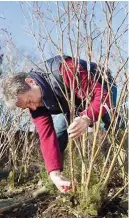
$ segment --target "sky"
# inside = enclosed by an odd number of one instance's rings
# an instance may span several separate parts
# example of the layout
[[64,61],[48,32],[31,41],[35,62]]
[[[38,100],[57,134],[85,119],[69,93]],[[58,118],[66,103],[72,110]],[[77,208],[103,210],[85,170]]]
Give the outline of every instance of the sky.
[[28,53],[31,53],[35,51],[36,47],[36,46],[33,39],[28,35],[26,34],[24,30],[24,25],[25,27],[26,23],[21,10],[20,5],[18,1],[13,2],[13,1],[8,2],[0,1],[0,16],[6,18],[4,19],[0,19],[0,28],[5,28],[7,29],[9,33],[11,33],[13,39],[16,45],[19,49],[26,49],[24,50]]
[[[11,35],[17,47],[24,50],[27,53],[38,55],[37,48],[34,41],[31,36],[26,34],[25,29],[24,29],[27,24],[27,23],[23,15],[22,10],[21,10],[19,1],[0,1],[0,17],[4,17],[0,19],[0,29],[2,28],[6,28]],[[118,17],[117,15],[115,20],[114,18],[114,30],[118,28],[117,27],[121,21],[121,20],[124,15],[123,10],[119,15]],[[97,4],[96,11],[96,13],[98,21],[103,19],[102,16],[102,14],[100,12],[100,4]],[[53,13],[56,13],[56,9],[53,2],[52,3],[51,1],[50,6],[53,11]],[[125,2],[121,1],[121,4],[124,9],[124,5],[128,2]],[[46,4],[45,2],[44,2],[42,2],[44,9]],[[1,34],[0,36],[0,40],[3,40]],[[53,35],[53,38],[55,38],[55,31]],[[28,5],[32,2],[29,2],[25,4],[29,4]],[[46,53],[48,50],[49,49],[46,49]]]
[[33,39],[32,41],[30,36],[29,38],[23,29],[25,23],[22,12],[20,9],[20,5],[19,2],[6,2],[2,1],[4,2],[0,2],[0,13],[1,17],[3,17],[6,19],[1,19],[0,24],[1,28],[7,28],[10,33],[11,33],[13,38],[15,39],[15,43],[16,43],[18,47],[24,47],[28,49],[28,48],[30,49],[31,48],[33,44]]
[[[32,59],[36,60],[37,59],[41,59],[41,56],[38,50],[35,42],[33,38],[28,34],[26,32],[25,28],[32,23],[27,9],[29,8],[30,10],[30,15],[31,13],[31,6],[33,2],[23,2],[24,7],[24,11],[22,12],[20,4],[22,2],[16,1],[0,1],[0,45],[3,45],[1,50],[0,53],[2,52],[4,53],[5,46],[2,44],[5,40],[5,33],[3,36],[1,29],[6,29],[11,35],[10,37],[12,38],[14,43],[19,50],[23,51],[25,55],[30,55]],[[125,5],[127,5],[127,2],[121,1],[119,1],[120,7],[122,8],[113,20],[113,28],[115,32],[124,18],[127,7],[125,9]],[[97,26],[100,30],[104,28],[104,17],[101,6],[101,2],[97,2],[95,9],[96,22]],[[44,50],[44,53],[47,59],[52,56],[52,53],[56,54],[55,49],[54,47],[54,50],[50,43],[46,43]],[[70,55],[71,55],[70,50],[70,46],[67,39],[67,31],[65,36],[66,36],[64,40],[64,48],[65,54]],[[39,4],[42,8],[45,17],[46,16],[51,17],[51,13],[47,12],[46,7],[47,9],[47,3],[43,1],[40,1]],[[122,43],[121,48],[127,52],[128,37],[127,32],[123,37],[122,39]],[[55,2],[49,2],[49,5],[50,9],[56,18],[57,11]],[[53,30],[51,33],[52,38],[58,45],[58,40],[60,40],[61,39],[57,39],[57,32],[55,32],[59,29],[53,28]],[[47,19],[45,21],[48,29],[52,29],[53,23]],[[98,56],[98,52],[97,50],[99,46],[100,39],[97,39],[96,47],[95,52],[96,57]],[[117,64],[112,61],[112,63],[111,67],[115,73],[117,68]],[[46,34],[43,26],[41,31],[42,37]],[[127,56],[127,53],[123,52],[123,56],[126,60]],[[82,56],[81,58],[85,57],[84,49],[81,54]],[[88,3],[92,8],[93,3],[94,2],[90,1]],[[34,26],[36,34],[39,31],[36,26]],[[59,3],[61,9],[62,5],[60,4],[66,3],[60,1]],[[75,47],[73,42],[73,48],[75,54]],[[23,12],[25,13],[27,20],[25,18]],[[103,39],[103,44],[105,43],[105,39]],[[126,19],[125,25],[127,25],[127,21]],[[66,21],[63,23],[67,22],[67,17],[66,16]],[[113,50],[114,54],[116,53]]]

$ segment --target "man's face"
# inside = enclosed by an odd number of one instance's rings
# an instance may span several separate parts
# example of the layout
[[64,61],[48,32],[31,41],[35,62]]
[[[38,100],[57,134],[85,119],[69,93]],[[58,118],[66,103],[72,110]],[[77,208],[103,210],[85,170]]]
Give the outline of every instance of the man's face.
[[37,86],[34,80],[29,78],[27,78],[27,81],[26,81],[28,85],[29,85],[31,89],[28,91],[22,94],[19,94],[18,97],[17,101],[16,106],[21,108],[24,109],[28,108],[32,110],[36,110],[37,108],[38,107],[43,106],[42,99],[42,94],[39,86]]

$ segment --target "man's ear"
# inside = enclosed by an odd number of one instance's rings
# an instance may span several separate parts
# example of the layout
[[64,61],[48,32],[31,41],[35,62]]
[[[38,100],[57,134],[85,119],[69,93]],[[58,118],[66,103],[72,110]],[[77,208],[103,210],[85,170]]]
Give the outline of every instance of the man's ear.
[[32,78],[25,78],[25,82],[31,87],[35,85],[36,85],[35,79],[34,81]]

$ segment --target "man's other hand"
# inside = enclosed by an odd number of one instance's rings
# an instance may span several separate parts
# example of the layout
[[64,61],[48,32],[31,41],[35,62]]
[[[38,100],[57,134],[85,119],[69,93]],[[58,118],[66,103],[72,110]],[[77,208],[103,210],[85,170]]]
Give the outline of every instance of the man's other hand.
[[63,193],[65,193],[72,189],[71,184],[71,182],[69,180],[62,176],[60,171],[59,170],[55,170],[55,171],[50,172],[50,177],[53,182],[59,190]]
[[69,138],[76,139],[79,137],[83,134],[84,134],[86,130],[89,126],[91,124],[91,120],[85,115],[84,115],[80,117],[76,117],[73,122],[68,128],[68,131],[67,129],[69,136]]

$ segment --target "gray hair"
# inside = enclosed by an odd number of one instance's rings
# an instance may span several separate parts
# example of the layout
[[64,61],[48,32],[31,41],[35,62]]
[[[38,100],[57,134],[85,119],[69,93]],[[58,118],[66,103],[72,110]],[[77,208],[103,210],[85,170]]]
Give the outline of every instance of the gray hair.
[[4,100],[8,108],[9,107],[11,109],[15,109],[16,107],[17,98],[18,94],[22,94],[25,93],[25,92],[30,90],[30,86],[25,82],[25,78],[27,78],[27,73],[23,72],[21,72],[15,75],[11,76],[10,76],[3,80],[3,82],[2,86],[3,90]]

